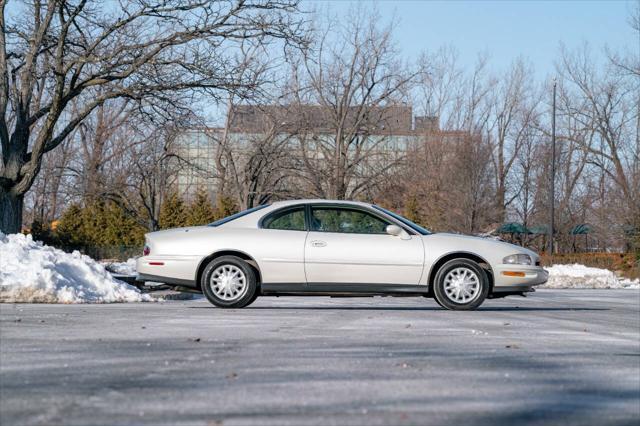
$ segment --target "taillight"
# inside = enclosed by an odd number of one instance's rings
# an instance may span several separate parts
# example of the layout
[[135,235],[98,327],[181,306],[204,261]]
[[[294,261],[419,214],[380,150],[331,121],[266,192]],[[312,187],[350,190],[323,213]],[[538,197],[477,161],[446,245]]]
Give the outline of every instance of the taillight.
[[145,245],[143,249],[143,256],[145,256],[149,255],[151,251],[149,246],[147,245]]

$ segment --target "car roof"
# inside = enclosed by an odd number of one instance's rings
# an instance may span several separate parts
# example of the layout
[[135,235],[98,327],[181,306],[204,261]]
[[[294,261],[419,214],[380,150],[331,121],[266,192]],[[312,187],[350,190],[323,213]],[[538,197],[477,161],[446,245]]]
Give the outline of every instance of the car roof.
[[341,200],[315,199],[298,199],[294,200],[276,201],[270,204],[275,207],[284,207],[290,205],[304,204],[315,203],[338,204],[350,205],[365,206],[371,207],[370,203],[361,202],[357,201]]

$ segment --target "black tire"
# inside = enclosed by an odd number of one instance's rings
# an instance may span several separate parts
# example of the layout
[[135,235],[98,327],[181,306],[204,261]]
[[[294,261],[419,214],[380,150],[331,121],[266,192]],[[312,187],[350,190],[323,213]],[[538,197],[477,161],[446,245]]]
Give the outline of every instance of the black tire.
[[260,296],[260,292],[259,288],[255,291],[254,296],[242,307],[246,307],[250,305]]
[[435,296],[434,294],[433,299],[440,307],[445,308],[446,308],[446,307],[442,305],[442,304]]
[[443,307],[441,303],[438,300],[433,294],[426,294],[422,296],[425,298],[432,299],[440,306]]
[[[203,271],[201,278],[201,288],[203,293],[209,302],[218,307],[223,308],[242,308],[247,306],[255,300],[258,294],[258,290],[257,275],[254,269],[244,260],[235,256],[221,256],[210,261]],[[244,275],[244,283],[246,288],[238,292],[237,297],[230,295],[225,299],[215,292],[211,285],[213,272],[226,267],[233,271],[240,270]]]
[[[434,282],[434,296],[438,304],[446,309],[453,310],[473,310],[480,306],[486,298],[489,292],[489,281],[486,272],[475,262],[468,259],[461,258],[451,260],[441,266],[437,272]],[[469,271],[475,274],[479,288],[470,300],[462,302],[455,300],[455,295],[449,296],[445,290],[445,280],[450,273],[456,274],[456,270],[461,271]]]

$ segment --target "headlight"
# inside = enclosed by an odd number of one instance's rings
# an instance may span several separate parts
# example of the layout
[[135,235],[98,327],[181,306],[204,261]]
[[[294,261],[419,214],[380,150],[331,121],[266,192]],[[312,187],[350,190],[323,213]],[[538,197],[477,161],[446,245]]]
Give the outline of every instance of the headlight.
[[532,257],[526,254],[513,254],[503,258],[503,263],[506,264],[513,264],[532,265],[533,263]]

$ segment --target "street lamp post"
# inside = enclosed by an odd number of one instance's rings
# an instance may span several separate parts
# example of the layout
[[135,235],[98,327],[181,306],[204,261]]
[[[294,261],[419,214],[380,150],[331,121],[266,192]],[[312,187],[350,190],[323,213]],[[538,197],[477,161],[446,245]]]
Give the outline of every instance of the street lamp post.
[[557,83],[554,77],[553,84],[552,117],[551,159],[550,194],[549,228],[548,248],[548,252],[551,256],[554,251],[554,220],[555,216],[554,212],[555,204],[555,177],[556,155],[556,87]]

